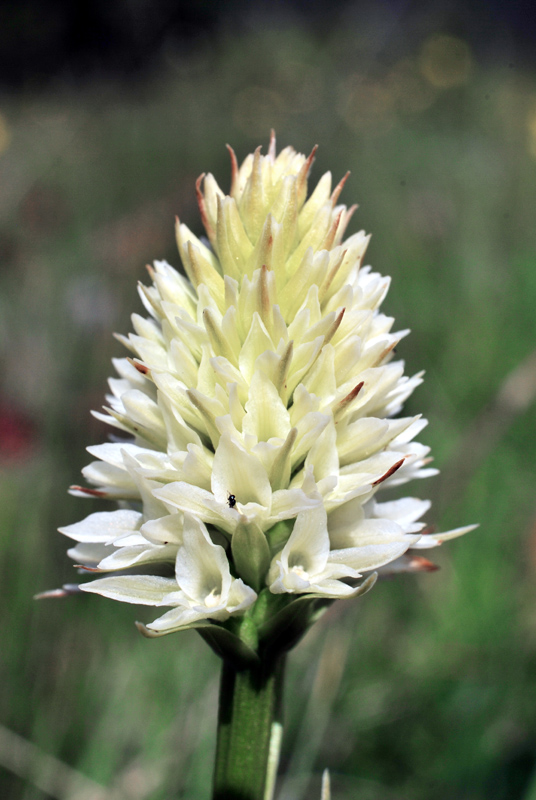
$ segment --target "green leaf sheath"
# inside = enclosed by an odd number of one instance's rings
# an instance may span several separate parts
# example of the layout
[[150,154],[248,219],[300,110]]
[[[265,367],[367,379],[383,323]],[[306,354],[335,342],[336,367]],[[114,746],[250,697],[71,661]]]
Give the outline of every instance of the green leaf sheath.
[[268,772],[274,773],[274,747],[270,750],[271,738],[279,735],[281,727],[284,656],[277,659],[266,659],[246,669],[237,670],[227,662],[223,663],[221,679],[217,745],[213,800],[269,800],[265,797]]

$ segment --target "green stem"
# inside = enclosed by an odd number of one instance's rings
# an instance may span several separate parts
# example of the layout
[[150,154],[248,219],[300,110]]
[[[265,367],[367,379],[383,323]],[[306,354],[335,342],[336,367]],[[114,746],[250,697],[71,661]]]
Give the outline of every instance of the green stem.
[[277,766],[281,733],[281,716],[284,657],[274,660],[265,660],[254,666],[238,671],[225,661],[222,670],[213,800],[271,800]]

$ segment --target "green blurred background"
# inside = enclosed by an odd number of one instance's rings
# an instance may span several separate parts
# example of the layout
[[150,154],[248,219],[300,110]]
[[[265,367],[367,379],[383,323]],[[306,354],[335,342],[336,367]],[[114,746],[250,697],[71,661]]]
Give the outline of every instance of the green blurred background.
[[[150,620],[146,610],[90,596],[34,603],[32,594],[75,580],[65,538],[55,530],[105,506],[66,495],[67,485],[78,482],[89,444],[106,441],[107,430],[88,413],[101,405],[112,356],[124,355],[111,331],[129,332],[129,313],[142,311],[135,282],[146,279],[145,262],[165,258],[178,267],[172,224],[175,214],[200,234],[193,182],[208,170],[227,188],[230,174],[225,142],[232,144],[240,160],[276,128],[279,144],[306,152],[319,143],[312,184],[329,168],[337,180],[351,170],[342,201],[361,204],[350,229],[373,231],[368,261],[394,281],[383,308],[412,333],[398,348],[410,375],[425,368],[426,380],[406,405],[407,414],[425,413],[431,424],[420,439],[430,445],[442,476],[411,487],[411,492],[435,500],[429,519],[442,529],[480,521],[480,529],[434,553],[441,571],[384,582],[361,601],[336,604],[290,657],[280,800],[319,798],[319,773],[329,766],[335,800],[532,800],[536,797],[536,519],[535,497],[536,295],[536,79],[526,38],[529,18],[480,18],[453,4],[438,4],[437,12],[394,4],[310,3],[243,3],[215,4],[197,3],[189,23],[149,41],[128,61],[125,33],[112,60],[114,28],[103,49],[87,47],[61,60],[58,55],[75,34],[68,28],[55,40],[54,14],[35,14],[40,5],[26,2],[27,17],[12,14],[0,37],[0,63],[14,67],[0,94],[0,329],[5,346],[0,381],[0,686],[0,798],[7,800],[168,800],[200,800],[210,795],[219,663],[194,631],[148,642],[134,630],[134,619]],[[153,20],[150,6],[112,3],[121,30],[135,19],[139,32]],[[47,62],[43,40],[58,51]],[[24,45],[22,57],[11,39],[19,34]]]

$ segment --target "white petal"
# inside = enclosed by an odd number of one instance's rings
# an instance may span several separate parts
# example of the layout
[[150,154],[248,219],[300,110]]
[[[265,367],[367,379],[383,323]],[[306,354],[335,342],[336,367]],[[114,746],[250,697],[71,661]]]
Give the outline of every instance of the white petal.
[[123,394],[121,399],[126,412],[130,419],[144,428],[151,432],[151,439],[166,442],[166,433],[162,415],[157,403],[149,398],[146,394],[138,390],[132,390]]
[[372,570],[394,560],[403,554],[411,546],[417,541],[418,537],[407,535],[401,541],[389,542],[382,544],[378,544],[335,550],[330,553],[330,562],[343,564],[360,571]]
[[131,456],[135,457],[139,454],[155,452],[128,442],[122,442],[118,443],[107,443],[90,446],[86,448],[89,453],[98,459],[121,469],[126,470],[123,458],[123,452],[127,452]]
[[138,530],[143,516],[138,512],[130,510],[117,510],[112,512],[96,512],[79,522],[59,529],[60,532],[79,542],[97,542],[104,543],[111,542],[120,536]]
[[327,531],[327,519],[324,507],[320,503],[314,508],[300,513],[297,518],[291,535],[282,551],[281,558],[282,564],[290,570],[297,565],[312,576],[320,573],[324,570],[329,553],[329,539]]
[[332,548],[336,549],[348,545],[348,531],[353,529],[359,525],[364,519],[363,501],[360,496],[338,506],[328,514],[328,529]]
[[315,480],[318,483],[327,477],[336,476],[338,479],[339,471],[339,460],[337,448],[337,435],[334,423],[332,419],[328,425],[317,439],[311,448],[308,454],[305,462],[305,466],[312,466]]
[[147,544],[127,547],[121,547],[112,554],[103,559],[98,565],[99,569],[110,571],[126,569],[135,565],[154,563],[174,563],[177,552],[177,545],[171,545],[165,546],[149,545]]
[[136,484],[140,496],[142,500],[145,519],[157,518],[166,514],[168,510],[164,504],[157,499],[154,494],[155,489],[160,488],[161,484],[159,482],[146,478],[137,461],[124,451],[123,457],[128,470]]
[[363,417],[347,425],[339,435],[338,444],[343,464],[352,463],[365,458],[380,449],[389,427],[389,421],[381,419],[368,417]]
[[440,545],[445,541],[459,537],[479,527],[479,524],[456,528],[443,533],[441,533],[430,535],[423,535],[412,547],[412,549],[426,549],[435,547]]
[[212,490],[215,498],[221,503],[226,503],[230,494],[234,494],[238,503],[245,504],[252,502],[270,509],[272,493],[266,470],[257,456],[249,453],[227,434],[222,434],[214,458],[212,477]]
[[351,596],[355,591],[354,587],[337,580],[327,579],[317,583],[312,583],[308,591],[316,594],[320,594],[326,597],[342,598]]
[[294,518],[301,512],[308,510],[317,506],[319,502],[318,497],[311,497],[301,488],[288,489],[275,491],[272,497],[270,520],[280,520]]
[[257,370],[253,376],[246,404],[246,413],[242,422],[242,432],[254,435],[258,441],[268,442],[273,437],[285,439],[290,429],[290,415],[272,381],[263,373]]
[[309,581],[305,579],[295,572],[289,572],[279,561],[273,563],[270,569],[267,581],[271,592],[276,594],[289,593],[305,593],[309,591],[311,585]]
[[115,547],[102,544],[84,543],[78,543],[75,547],[71,548],[67,551],[67,555],[77,563],[89,567],[96,567],[101,560],[115,551]]
[[249,332],[240,352],[239,362],[240,370],[246,381],[250,383],[255,370],[255,364],[257,357],[267,350],[275,350],[273,343],[258,313],[254,312],[253,319]]
[[204,524],[193,516],[186,514],[184,519],[183,538],[184,543],[177,553],[176,566],[176,576],[179,587],[194,602],[202,606],[206,605],[207,597],[212,594],[222,598],[223,603],[227,599],[231,582],[231,577],[227,557],[223,548],[213,543]]
[[100,579],[79,585],[82,591],[99,594],[106,597],[124,602],[143,605],[158,605],[166,594],[170,593],[177,585],[176,581],[157,576],[119,576]]
[[254,603],[257,598],[256,592],[242,581],[242,579],[233,579],[227,602],[227,608],[230,614],[233,614],[244,610]]
[[330,531],[330,536],[332,548],[337,550],[352,547],[359,547],[367,545],[374,545],[378,543],[401,541],[405,534],[405,529],[400,525],[392,520],[380,519],[362,519],[361,521],[357,520],[355,525],[348,528],[344,531],[340,529],[335,533]]
[[394,520],[403,526],[414,522],[419,519],[431,508],[431,501],[411,497],[407,497],[397,500],[388,502],[374,503],[373,510],[373,515],[378,518],[382,517]]
[[213,524],[231,534],[238,523],[238,512],[228,507],[227,496],[225,504],[218,502],[212,493],[182,481],[179,481],[160,488],[154,491],[155,496],[171,506],[175,507],[196,517],[206,523]]
[[139,499],[139,493],[135,482],[130,474],[126,470],[101,461],[96,461],[91,463],[82,469],[82,473],[87,482],[92,484],[105,492],[108,496],[123,499]]
[[147,628],[156,631],[169,631],[178,630],[182,627],[207,618],[203,611],[193,609],[188,606],[182,606],[172,609],[150,623],[147,624]]
[[139,533],[128,533],[113,539],[113,544],[115,548],[122,547],[130,547],[144,545],[142,546],[147,546],[147,539]]
[[173,513],[157,519],[150,520],[143,525],[140,530],[144,537],[156,544],[173,544],[178,546],[183,543],[182,533],[183,525],[183,515],[180,513]]

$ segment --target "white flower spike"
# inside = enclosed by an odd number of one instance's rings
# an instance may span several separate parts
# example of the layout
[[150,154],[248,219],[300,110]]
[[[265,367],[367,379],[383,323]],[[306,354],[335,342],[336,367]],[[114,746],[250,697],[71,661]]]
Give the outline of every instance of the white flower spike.
[[[308,158],[287,147],[277,156],[273,135],[265,157],[259,148],[239,166],[231,149],[231,189],[227,197],[210,174],[199,178],[196,195],[208,239],[199,239],[177,220],[176,236],[185,276],[161,260],[148,269],[153,285],[139,289],[148,317],[132,316],[134,333],[120,338],[131,356],[113,361],[119,377],[111,379],[107,408],[96,415],[119,431],[116,442],[87,448],[96,460],[82,471],[91,488],[73,487],[73,493],[120,501],[120,510],[95,513],[60,531],[78,543],[68,553],[88,570],[113,574],[81,585],[80,589],[127,602],[171,608],[147,627],[156,635],[187,627],[211,625],[235,633],[255,649],[258,633],[291,602],[310,609],[299,597],[320,603],[361,593],[374,582],[357,583],[372,570],[391,572],[434,568],[427,560],[405,554],[411,548],[433,547],[475,526],[432,536],[422,534],[428,502],[411,498],[379,502],[377,497],[384,489],[436,473],[428,465],[428,448],[413,441],[427,421],[399,416],[403,403],[423,377],[405,377],[403,361],[393,360],[395,346],[406,332],[391,332],[393,320],[379,311],[390,281],[362,264],[369,237],[362,231],[343,238],[353,210],[337,204],[345,179],[332,191],[330,173],[323,176],[307,200],[307,181],[315,150]],[[255,621],[256,634],[243,635],[240,620]]]

